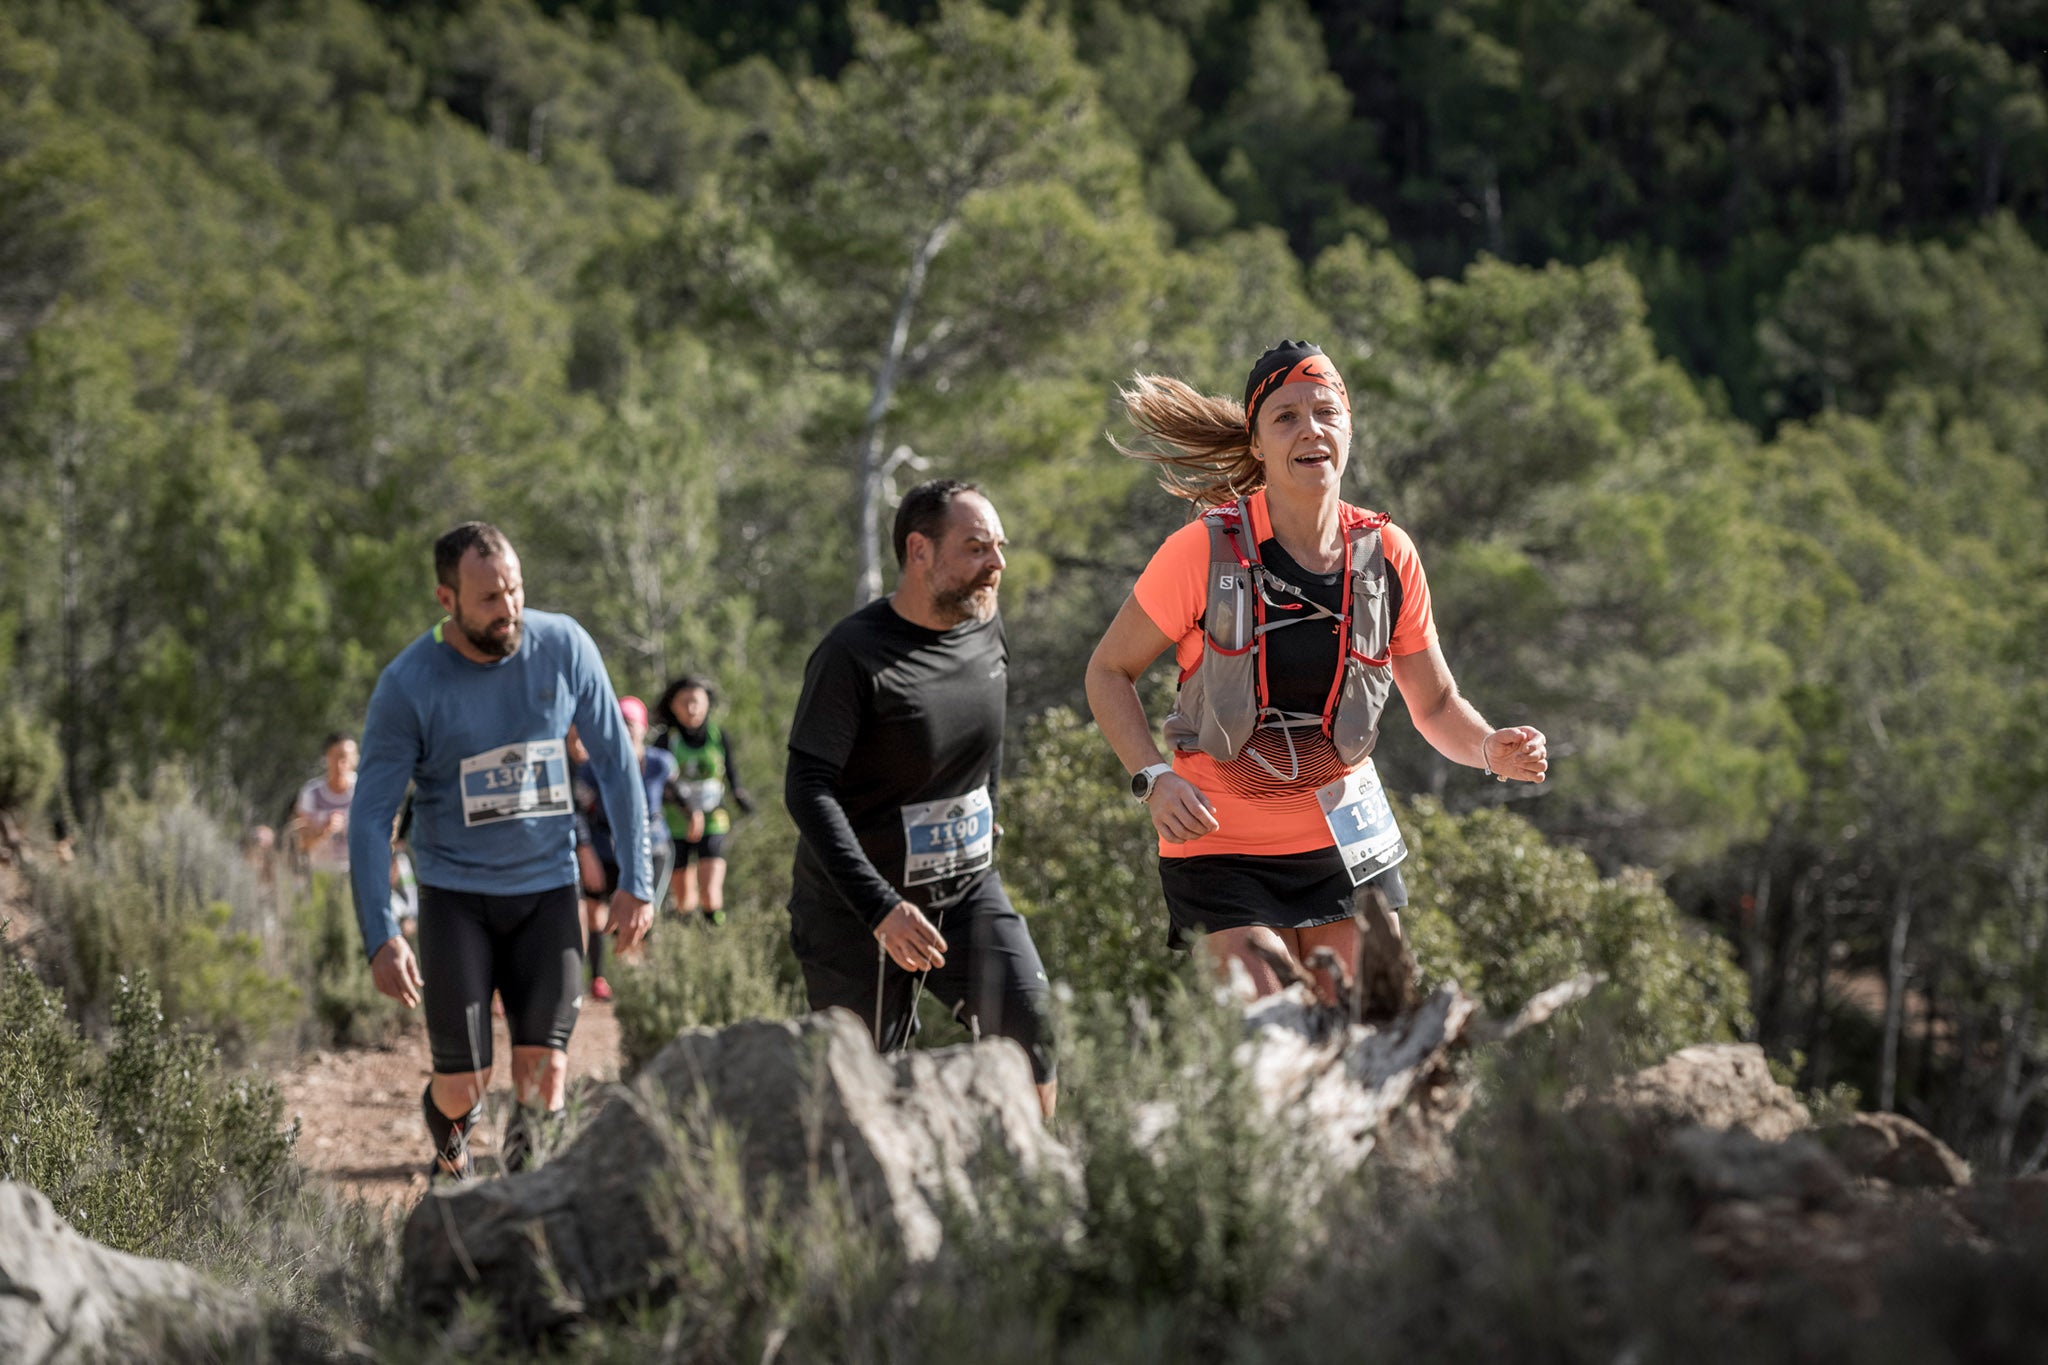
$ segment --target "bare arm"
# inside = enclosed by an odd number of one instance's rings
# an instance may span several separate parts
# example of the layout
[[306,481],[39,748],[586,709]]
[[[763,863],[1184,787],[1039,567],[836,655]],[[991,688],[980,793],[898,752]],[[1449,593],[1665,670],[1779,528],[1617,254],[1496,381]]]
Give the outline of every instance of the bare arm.
[[[1128,597],[1090,658],[1085,677],[1088,699],[1096,724],[1128,772],[1135,774],[1146,767],[1164,762],[1136,691],[1135,681],[1173,643],[1151,620],[1133,597]],[[1161,839],[1177,843],[1196,839],[1219,828],[1209,802],[1193,784],[1171,773],[1161,778],[1147,804]]]
[[1540,731],[1526,725],[1495,730],[1461,694],[1438,645],[1433,643],[1425,650],[1392,658],[1392,673],[1418,732],[1444,756],[1462,765],[1490,770],[1503,778],[1541,783],[1547,772],[1547,741]]

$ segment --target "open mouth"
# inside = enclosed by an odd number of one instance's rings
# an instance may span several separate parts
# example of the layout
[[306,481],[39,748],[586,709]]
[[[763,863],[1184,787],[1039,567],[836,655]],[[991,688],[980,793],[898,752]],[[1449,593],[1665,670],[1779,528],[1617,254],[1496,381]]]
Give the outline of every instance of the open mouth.
[[1294,464],[1305,466],[1317,466],[1331,463],[1331,457],[1325,454],[1315,454],[1295,458]]

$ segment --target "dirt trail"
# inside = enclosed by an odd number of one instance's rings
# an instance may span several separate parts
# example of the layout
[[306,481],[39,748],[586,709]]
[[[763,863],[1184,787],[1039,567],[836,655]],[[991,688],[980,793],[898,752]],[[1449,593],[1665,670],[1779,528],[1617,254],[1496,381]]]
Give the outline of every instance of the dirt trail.
[[[429,1073],[426,1036],[422,1030],[410,1032],[395,1048],[313,1053],[278,1079],[287,1118],[298,1116],[302,1123],[297,1152],[301,1164],[340,1193],[363,1198],[378,1206],[404,1208],[424,1189],[427,1144],[419,1099]],[[619,1031],[611,1005],[587,998],[569,1047],[572,1090],[581,1079],[615,1080],[620,1072]],[[510,1046],[503,1019],[494,1020],[494,1076],[486,1111],[489,1117],[476,1147],[480,1153],[495,1152],[498,1115],[510,1111]]]

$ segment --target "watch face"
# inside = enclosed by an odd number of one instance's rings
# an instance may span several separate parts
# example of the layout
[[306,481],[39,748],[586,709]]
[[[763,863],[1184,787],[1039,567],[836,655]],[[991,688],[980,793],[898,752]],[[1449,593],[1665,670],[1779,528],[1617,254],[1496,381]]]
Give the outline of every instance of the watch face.
[[1130,781],[1130,788],[1134,797],[1142,800],[1147,796],[1154,780],[1148,771],[1142,771],[1133,775]]

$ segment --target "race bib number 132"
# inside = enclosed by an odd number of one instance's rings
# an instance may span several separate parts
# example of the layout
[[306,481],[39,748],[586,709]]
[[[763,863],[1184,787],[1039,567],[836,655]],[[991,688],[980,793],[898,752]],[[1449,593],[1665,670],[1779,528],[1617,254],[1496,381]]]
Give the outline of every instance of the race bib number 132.
[[1317,797],[1354,887],[1404,860],[1408,851],[1372,762],[1368,759],[1357,770],[1317,791]]
[[507,820],[570,815],[571,794],[565,743],[560,739],[508,744],[464,760],[460,768],[464,826],[475,827]]

